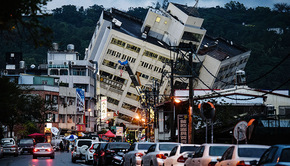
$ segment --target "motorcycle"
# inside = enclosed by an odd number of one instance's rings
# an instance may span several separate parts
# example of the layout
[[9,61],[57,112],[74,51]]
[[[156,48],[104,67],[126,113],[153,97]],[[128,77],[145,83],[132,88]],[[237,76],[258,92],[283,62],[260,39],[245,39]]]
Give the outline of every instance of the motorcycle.
[[112,163],[113,165],[118,166],[122,166],[124,163],[124,159],[125,153],[123,152],[118,152],[113,156]]

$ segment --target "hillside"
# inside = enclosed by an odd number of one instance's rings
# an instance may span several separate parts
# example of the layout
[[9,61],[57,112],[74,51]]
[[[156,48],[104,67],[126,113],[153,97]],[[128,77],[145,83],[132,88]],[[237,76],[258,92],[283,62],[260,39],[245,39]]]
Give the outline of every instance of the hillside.
[[[247,65],[246,70],[247,78],[250,83],[250,87],[265,89],[273,89],[277,88],[284,89],[290,89],[289,73],[290,69],[290,41],[289,43],[290,35],[290,14],[288,10],[284,10],[276,6],[272,9],[264,7],[251,8],[247,9],[244,5],[236,2],[230,2],[223,7],[207,8],[198,8],[199,17],[204,18],[203,28],[207,29],[207,34],[216,37],[221,37],[252,50],[251,57]],[[52,14],[42,20],[43,25],[50,27],[53,32],[51,41],[59,43],[61,49],[65,49],[66,45],[71,43],[75,45],[75,49],[79,51],[82,58],[84,55],[84,51],[89,43],[97,22],[102,10],[106,10],[101,6],[95,5],[86,9],[77,7],[72,5],[68,5],[54,10]],[[14,38],[0,41],[0,53],[3,57],[0,61],[0,67],[4,68],[4,58],[5,52],[14,51],[22,52],[27,65],[43,63],[46,59],[46,54],[48,47],[40,47],[36,48],[31,44],[20,38]],[[130,8],[127,12],[134,16],[144,19],[147,12],[147,8]],[[267,30],[270,28],[279,28],[284,32],[280,34]]]

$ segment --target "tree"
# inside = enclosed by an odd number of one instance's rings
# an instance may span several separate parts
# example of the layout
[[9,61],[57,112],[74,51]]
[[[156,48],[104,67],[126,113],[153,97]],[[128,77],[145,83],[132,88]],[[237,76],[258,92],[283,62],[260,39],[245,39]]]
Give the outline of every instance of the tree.
[[1,113],[0,119],[0,123],[8,127],[10,131],[10,135],[12,135],[12,133],[16,124],[24,124],[28,122],[33,122],[40,121],[44,115],[44,103],[40,96],[36,95],[27,94],[29,91],[29,89],[20,86],[14,83],[9,81],[9,78],[5,77],[1,78],[0,79],[0,115]]
[[239,2],[234,1],[230,1],[230,2],[225,4],[225,8],[231,10],[246,10],[245,6],[241,3]]
[[285,12],[287,12],[285,13],[290,12],[290,5],[289,5],[286,3],[277,3],[273,5],[275,6],[274,7],[273,10],[276,11],[281,12],[281,13]]
[[0,9],[0,30],[2,31],[1,36],[7,40],[11,40],[16,36],[18,36],[29,41],[33,42],[34,46],[38,47],[48,43],[50,43],[50,37],[51,32],[50,28],[44,26],[40,23],[40,19],[48,15],[44,12],[43,8],[49,0],[14,0],[12,1],[8,1],[1,4]]

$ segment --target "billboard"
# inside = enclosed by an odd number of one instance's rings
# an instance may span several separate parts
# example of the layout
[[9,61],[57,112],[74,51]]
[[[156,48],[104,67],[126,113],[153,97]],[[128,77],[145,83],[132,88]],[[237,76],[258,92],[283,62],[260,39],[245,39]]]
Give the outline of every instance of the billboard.
[[81,89],[77,88],[76,91],[76,99],[77,107],[77,111],[84,111],[85,109],[85,93],[84,89]]
[[107,97],[106,96],[102,96],[101,99],[101,120],[105,120],[107,117]]

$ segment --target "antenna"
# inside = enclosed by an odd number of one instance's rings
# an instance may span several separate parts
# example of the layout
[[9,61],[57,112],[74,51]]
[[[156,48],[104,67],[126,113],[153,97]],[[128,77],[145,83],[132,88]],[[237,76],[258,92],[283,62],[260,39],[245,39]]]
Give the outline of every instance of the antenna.
[[246,134],[248,123],[245,121],[241,121],[237,123],[234,129],[234,137],[237,141],[237,145],[239,141],[246,140]]

